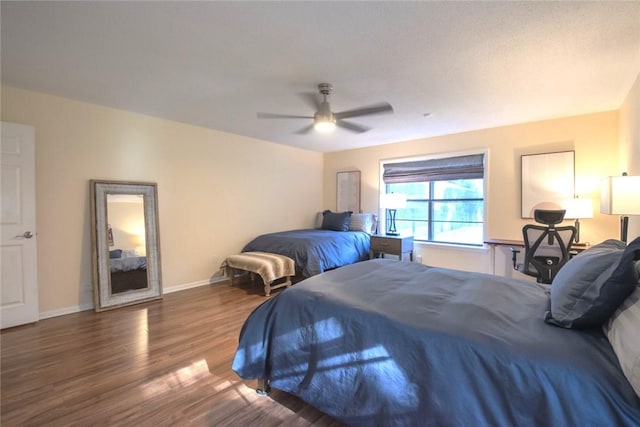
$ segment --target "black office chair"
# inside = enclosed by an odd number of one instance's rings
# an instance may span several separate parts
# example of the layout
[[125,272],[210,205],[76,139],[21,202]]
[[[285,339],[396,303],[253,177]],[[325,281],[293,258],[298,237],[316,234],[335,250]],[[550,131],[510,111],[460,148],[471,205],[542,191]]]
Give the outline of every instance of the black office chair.
[[536,277],[538,282],[550,284],[557,273],[572,255],[571,248],[577,229],[573,226],[554,227],[562,222],[566,211],[562,210],[534,210],[534,221],[546,226],[531,224],[523,226],[524,248],[524,264],[516,265],[516,258],[520,250],[515,248],[511,248],[513,265],[514,269],[531,276]]

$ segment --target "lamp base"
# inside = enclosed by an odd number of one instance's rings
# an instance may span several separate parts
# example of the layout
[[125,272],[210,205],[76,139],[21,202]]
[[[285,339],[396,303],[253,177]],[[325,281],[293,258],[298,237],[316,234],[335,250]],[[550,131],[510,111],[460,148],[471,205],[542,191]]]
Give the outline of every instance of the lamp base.
[[388,209],[389,215],[389,223],[390,223],[388,231],[385,233],[388,235],[398,235],[395,223],[396,209]]
[[620,240],[626,243],[627,242],[628,228],[628,217],[626,216],[621,216],[620,222],[621,228],[620,227],[621,233],[621,235]]

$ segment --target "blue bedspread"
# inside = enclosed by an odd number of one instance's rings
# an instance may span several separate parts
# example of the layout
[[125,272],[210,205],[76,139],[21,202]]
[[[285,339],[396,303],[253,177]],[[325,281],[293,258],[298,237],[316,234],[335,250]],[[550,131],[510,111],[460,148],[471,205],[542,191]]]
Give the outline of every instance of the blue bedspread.
[[585,331],[569,330],[546,324],[542,320],[550,302],[544,285],[483,274],[428,267],[420,264],[378,259],[343,267],[305,280],[265,302],[250,315],[243,328],[232,368],[241,377],[247,379],[267,378],[273,387],[292,393],[324,412],[350,425],[483,426],[640,426],[640,401],[622,373],[613,350],[600,330]]
[[301,229],[267,234],[259,236],[250,242],[243,248],[242,252],[259,251],[274,253],[288,256],[294,260],[297,272],[305,277],[310,277],[331,269],[369,259],[370,237],[367,233],[356,231],[343,232],[315,229]]

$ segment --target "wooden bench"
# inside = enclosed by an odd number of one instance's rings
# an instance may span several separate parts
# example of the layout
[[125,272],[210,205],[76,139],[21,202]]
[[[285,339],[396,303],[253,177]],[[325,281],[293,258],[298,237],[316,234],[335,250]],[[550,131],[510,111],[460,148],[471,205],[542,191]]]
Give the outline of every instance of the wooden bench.
[[[263,252],[244,252],[244,253],[228,256],[223,262],[221,266],[230,280],[231,286],[235,286],[234,279],[237,272],[248,272],[253,275],[259,275],[264,283],[264,288],[265,296],[270,296],[271,290],[291,286],[291,277],[295,275],[295,266],[294,262],[291,258],[278,254]],[[273,284],[277,279],[284,279],[281,283]]]

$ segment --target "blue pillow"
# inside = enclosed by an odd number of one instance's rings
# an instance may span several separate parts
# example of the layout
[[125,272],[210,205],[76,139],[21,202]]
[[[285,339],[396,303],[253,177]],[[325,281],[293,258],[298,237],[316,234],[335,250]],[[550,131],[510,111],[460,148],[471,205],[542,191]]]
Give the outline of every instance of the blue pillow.
[[602,325],[634,290],[638,280],[638,272],[635,266],[634,260],[640,259],[640,236],[626,247],[622,241],[608,240],[583,252],[566,263],[560,270],[551,284],[550,310],[545,314],[545,322],[567,328],[590,328]]
[[122,250],[120,249],[109,250],[109,257],[110,259],[114,259],[121,258],[122,254]]
[[334,213],[329,210],[325,210],[323,213],[323,219],[321,229],[327,230],[340,231],[349,231],[349,227],[351,219],[352,212],[348,211],[339,213]]

